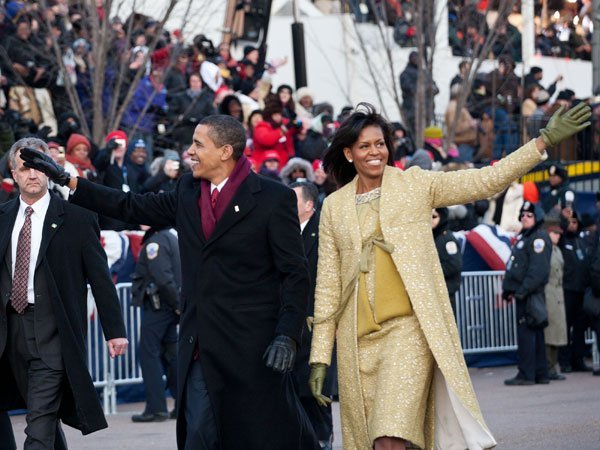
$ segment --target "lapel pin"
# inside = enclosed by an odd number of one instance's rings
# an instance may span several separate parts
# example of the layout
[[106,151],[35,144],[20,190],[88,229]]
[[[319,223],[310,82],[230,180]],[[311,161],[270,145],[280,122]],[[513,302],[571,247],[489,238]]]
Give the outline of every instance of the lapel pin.
[[57,224],[56,223],[52,223],[51,226],[53,228],[57,228]]
[[235,212],[239,212],[239,210],[240,210],[238,205],[235,205],[234,208]]

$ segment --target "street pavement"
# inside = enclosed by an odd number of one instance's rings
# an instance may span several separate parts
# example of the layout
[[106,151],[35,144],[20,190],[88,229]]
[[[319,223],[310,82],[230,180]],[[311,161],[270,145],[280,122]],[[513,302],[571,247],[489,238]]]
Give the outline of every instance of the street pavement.
[[[522,386],[508,387],[503,385],[503,380],[516,375],[516,368],[512,366],[469,370],[486,421],[498,443],[497,449],[526,450],[600,450],[600,377],[587,373],[569,373],[566,381],[555,381],[548,385]],[[118,414],[108,416],[109,428],[87,436],[82,436],[78,431],[64,426],[70,450],[168,450],[175,449],[175,421],[143,424],[132,423],[130,418],[133,413],[142,412],[143,403],[118,405]],[[13,425],[20,450],[24,439],[25,416],[12,416]],[[334,449],[341,450],[342,446],[339,418],[339,405],[334,402],[335,424],[335,436]],[[264,424],[266,432],[269,424]]]

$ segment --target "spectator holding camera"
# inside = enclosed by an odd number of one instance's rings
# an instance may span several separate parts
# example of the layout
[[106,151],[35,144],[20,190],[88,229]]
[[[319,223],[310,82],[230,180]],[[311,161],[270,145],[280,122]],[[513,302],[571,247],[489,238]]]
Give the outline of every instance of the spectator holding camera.
[[278,96],[270,95],[265,98],[265,105],[263,111],[263,120],[256,125],[253,138],[254,146],[254,150],[253,157],[259,167],[263,163],[265,152],[272,151],[276,151],[279,156],[281,166],[285,165],[289,159],[295,155],[294,146],[294,137],[302,127],[302,123],[298,121],[291,121],[283,117],[283,107]]
[[144,191],[157,193],[170,191],[175,189],[177,181],[183,173],[183,167],[178,153],[172,150],[166,150],[163,157],[156,159],[153,165],[158,163],[159,170],[144,183]]

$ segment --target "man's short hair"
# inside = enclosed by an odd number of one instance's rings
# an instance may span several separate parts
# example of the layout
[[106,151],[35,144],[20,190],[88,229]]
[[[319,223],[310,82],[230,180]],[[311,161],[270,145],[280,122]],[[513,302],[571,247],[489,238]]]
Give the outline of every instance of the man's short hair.
[[243,155],[246,145],[246,133],[242,124],[236,119],[228,115],[210,115],[203,119],[200,124],[208,127],[209,129],[207,134],[217,147],[220,147],[228,144],[233,147],[233,159],[237,160]]
[[297,181],[299,182],[294,182],[289,185],[290,189],[291,188],[301,187],[301,192],[302,198],[304,202],[312,201],[315,206],[318,201],[318,190],[316,186],[312,182],[304,181]]
[[47,153],[49,152],[48,145],[44,141],[38,138],[34,137],[26,137],[17,141],[13,144],[9,150],[9,161],[12,169],[15,170],[17,166],[16,158],[17,156],[17,152],[26,147],[32,148]]

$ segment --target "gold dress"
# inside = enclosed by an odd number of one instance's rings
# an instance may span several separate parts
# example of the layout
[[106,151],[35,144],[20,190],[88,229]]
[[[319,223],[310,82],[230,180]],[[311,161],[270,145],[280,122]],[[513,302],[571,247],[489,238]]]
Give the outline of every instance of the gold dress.
[[[358,299],[364,298],[366,305],[358,307],[358,363],[369,439],[372,443],[376,438],[385,436],[402,438],[421,448],[425,448],[424,423],[433,370],[433,357],[418,321],[412,310],[400,312],[398,316],[381,321],[381,302],[383,290],[388,289],[390,284],[375,274],[390,267],[384,268],[385,260],[376,255],[386,245],[383,240],[379,219],[379,209],[380,189],[356,196],[356,205],[363,247]],[[408,296],[402,284],[389,297],[397,303],[409,303]],[[389,264],[401,283],[400,277],[390,257]],[[366,295],[362,295],[360,286],[364,286]]]

